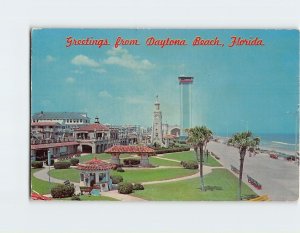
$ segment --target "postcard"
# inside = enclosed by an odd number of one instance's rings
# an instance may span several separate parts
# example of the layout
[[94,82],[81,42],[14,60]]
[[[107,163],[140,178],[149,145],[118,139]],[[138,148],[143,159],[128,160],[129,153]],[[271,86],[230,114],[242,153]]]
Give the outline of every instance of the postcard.
[[102,201],[234,201],[246,202],[269,201],[297,201],[299,196],[299,30],[254,30],[163,29],[104,29],[32,28],[31,33],[31,88],[30,151],[29,157],[30,167],[31,200]]

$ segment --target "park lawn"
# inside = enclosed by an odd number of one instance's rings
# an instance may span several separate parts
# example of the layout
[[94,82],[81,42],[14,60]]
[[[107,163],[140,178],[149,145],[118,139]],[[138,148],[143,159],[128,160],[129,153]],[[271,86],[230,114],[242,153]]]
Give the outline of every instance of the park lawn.
[[[99,154],[93,154],[83,155],[79,157],[78,158],[80,163],[83,163],[93,159],[96,157],[98,159],[103,160],[107,160],[111,159],[111,154],[103,153]],[[131,157],[133,157],[129,154],[124,154],[120,155],[120,158]]]
[[[160,157],[165,158],[174,159],[180,161],[196,161],[196,159],[195,152],[191,151],[187,151],[183,152],[169,153],[162,156]],[[208,160],[206,162],[206,156],[204,156],[204,161],[203,165],[214,167],[220,167],[222,166],[216,159],[211,156],[208,156]]]
[[[139,182],[156,181],[177,178],[194,174],[198,172],[198,170],[192,170],[180,168],[160,169],[144,169],[140,168],[142,169],[127,170],[124,172],[111,171],[110,175],[121,175],[126,182],[139,183]],[[68,169],[54,169],[50,171],[50,176],[58,179],[65,180],[69,180],[73,182],[79,183],[80,176],[80,172],[75,169],[70,168]]]
[[192,170],[180,168],[176,168],[148,169],[144,169],[140,168],[142,169],[126,170],[125,172],[121,173],[116,171],[112,171],[111,174],[114,175],[121,175],[126,182],[136,183],[152,181],[156,181],[172,179],[187,176],[192,175],[198,172],[198,170]]
[[40,194],[50,194],[51,192],[51,188],[57,185],[57,183],[50,183],[50,185],[49,186],[49,182],[41,180],[33,176],[33,172],[34,173],[42,169],[46,169],[45,168],[37,169],[32,168],[31,171],[31,191],[34,191],[39,193]]
[[50,170],[50,176],[54,178],[56,178],[62,180],[70,180],[68,181],[79,183],[80,181],[80,171],[76,169],[70,168],[66,169],[54,169]]
[[166,160],[158,158],[159,157],[150,157],[149,160],[150,164],[157,166],[180,166],[180,163],[179,162],[171,161]]
[[[119,200],[109,197],[103,196],[99,196],[85,195],[81,195],[80,198],[81,200],[79,201],[119,201]],[[71,197],[67,197],[69,198],[55,199],[53,200],[71,200]]]
[[[156,184],[148,185],[144,185],[145,189],[143,190],[135,191],[132,195],[148,200],[161,201],[237,201],[238,178],[234,176],[231,172],[225,169],[213,169],[213,171],[204,177],[205,182],[205,186],[215,186],[222,189],[221,190],[217,190],[201,192],[199,178],[194,178],[192,179],[175,182]],[[242,192],[243,196],[250,195],[256,195],[247,185],[243,183],[242,186]]]

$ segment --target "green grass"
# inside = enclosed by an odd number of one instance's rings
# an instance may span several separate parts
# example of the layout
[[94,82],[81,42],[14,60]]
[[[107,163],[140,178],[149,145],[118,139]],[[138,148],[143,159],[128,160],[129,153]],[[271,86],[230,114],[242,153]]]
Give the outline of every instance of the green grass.
[[[173,168],[169,169],[142,169],[128,170],[124,172],[111,171],[110,175],[121,175],[125,181],[134,183],[152,181],[166,180],[169,179],[177,178],[190,175],[197,173],[197,170],[192,170],[180,168]],[[55,178],[63,180],[70,180],[70,181],[79,183],[79,179],[80,179],[79,175],[80,173],[78,170],[70,168],[71,169],[54,169],[50,171],[50,175]]]
[[[107,160],[111,159],[111,154],[103,153],[99,154],[91,154],[85,155],[78,157],[78,158],[81,164],[82,163],[83,163],[90,160],[94,159],[96,157],[98,159],[103,160]],[[131,157],[131,155],[129,154],[124,154],[120,155],[120,158]]]
[[[191,151],[184,151],[186,152],[182,152],[172,153],[166,154],[161,157],[165,158],[174,159],[180,161],[187,161],[189,160],[196,161],[196,159],[195,152]],[[217,167],[222,166],[218,161],[211,156],[208,156],[208,162],[204,156],[204,161],[203,165],[214,167]]]
[[165,180],[170,179],[177,178],[194,174],[198,172],[197,170],[192,170],[180,168],[173,168],[169,169],[144,169],[128,170],[123,173],[118,172],[114,171],[111,172],[112,175],[117,174],[115,175],[120,175],[123,177],[124,181],[129,182],[135,183],[153,181]]
[[56,169],[50,170],[50,176],[61,180],[71,180],[69,181],[74,182],[79,183],[80,179],[80,171],[76,169],[70,168],[68,169]]
[[180,163],[179,162],[171,161],[160,159],[156,157],[150,157],[149,160],[152,165],[159,166],[180,166]]
[[[192,179],[175,182],[158,184],[149,185],[145,185],[145,190],[135,191],[133,195],[147,200],[164,201],[230,201],[237,201],[238,179],[232,173],[225,169],[213,169],[212,173],[207,174],[205,177],[205,186],[216,186],[223,190],[217,190],[201,192],[199,188],[200,187],[199,178]],[[256,195],[247,185],[243,183],[242,188],[242,195]]]
[[50,185],[49,186],[49,182],[41,180],[33,176],[33,172],[34,173],[42,169],[31,169],[31,181],[32,189],[30,190],[34,191],[33,190],[39,193],[40,194],[50,194],[51,190],[51,188],[57,185],[56,183],[50,183]]
[[[81,201],[119,201],[119,200],[109,197],[103,196],[99,196],[85,195],[81,195],[80,197]],[[55,199],[56,200],[71,200],[71,197],[67,197],[69,198]]]

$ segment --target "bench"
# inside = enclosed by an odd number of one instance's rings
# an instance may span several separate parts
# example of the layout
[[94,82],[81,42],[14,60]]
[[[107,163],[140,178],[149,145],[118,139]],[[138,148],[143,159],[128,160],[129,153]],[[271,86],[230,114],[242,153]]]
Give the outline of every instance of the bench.
[[231,166],[231,171],[232,171],[237,174],[241,173],[240,172],[239,169],[238,169],[232,165]]
[[247,174],[248,182],[249,183],[255,187],[256,189],[261,190],[262,189],[262,185],[253,178],[248,175]]

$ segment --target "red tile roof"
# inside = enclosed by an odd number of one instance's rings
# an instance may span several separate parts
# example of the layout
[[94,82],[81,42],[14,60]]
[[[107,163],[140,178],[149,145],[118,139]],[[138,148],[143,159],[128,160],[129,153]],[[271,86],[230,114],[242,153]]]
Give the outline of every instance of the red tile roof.
[[86,162],[83,164],[79,164],[77,167],[78,170],[93,171],[104,170],[108,170],[113,169],[116,165],[109,163],[103,161],[96,158],[95,158],[91,160]]
[[154,153],[156,152],[152,149],[146,146],[140,146],[130,145],[126,146],[122,145],[116,145],[104,151],[107,153]]
[[32,121],[31,126],[60,126],[60,124],[56,122],[33,122]]
[[79,127],[81,128],[76,129],[76,131],[93,131],[91,132],[98,131],[109,131],[109,128],[104,125],[103,125],[99,123],[93,123],[95,124],[90,124],[85,126]]
[[41,144],[31,145],[31,149],[33,150],[42,149],[52,148],[59,147],[70,146],[75,145],[79,145],[79,143],[75,142],[60,142],[62,143],[57,143]]

